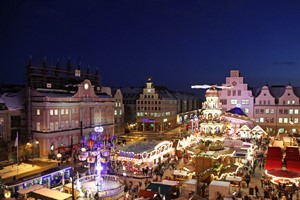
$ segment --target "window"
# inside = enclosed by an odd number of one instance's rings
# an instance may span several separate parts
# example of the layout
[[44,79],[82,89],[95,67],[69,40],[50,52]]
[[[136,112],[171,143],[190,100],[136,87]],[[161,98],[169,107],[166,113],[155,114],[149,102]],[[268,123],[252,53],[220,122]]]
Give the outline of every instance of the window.
[[259,114],[259,109],[256,109],[255,112],[257,114]]
[[274,114],[274,109],[270,109],[270,113],[273,114]]
[[227,96],[231,96],[231,90],[227,90]]
[[122,110],[120,110],[120,115],[122,115]]
[[241,96],[241,90],[238,90],[238,96]]
[[54,131],[54,123],[52,122],[51,121],[49,125],[50,131]]
[[262,116],[259,121],[261,123],[265,122],[264,121],[264,118]]
[[37,109],[36,112],[36,113],[39,117],[40,113],[40,109]]
[[259,105],[262,105],[262,101],[260,99],[259,101]]
[[298,123],[299,122],[298,118],[294,118],[294,123]]
[[220,99],[221,104],[223,105],[227,105],[227,99]]
[[40,122],[37,122],[36,125],[36,130],[39,131],[40,131]]
[[281,109],[279,109],[279,114],[283,114],[283,110]]
[[115,106],[116,107],[118,107],[118,103],[116,101]]
[[265,114],[269,114],[269,109],[266,109],[265,112]]
[[114,115],[117,115],[117,110],[115,110],[114,113]]
[[295,100],[292,100],[292,104],[294,105],[295,104]]
[[64,115],[64,109],[61,109],[61,115]]
[[244,108],[244,110],[245,114],[249,114],[249,108]]
[[236,96],[236,90],[233,90],[232,92],[232,96]]
[[51,109],[50,111],[50,115],[53,115],[53,110]]
[[285,105],[286,103],[286,101],[284,99],[282,104]]
[[260,114],[264,114],[264,109],[260,109]]
[[242,99],[242,105],[248,105],[249,103],[249,99]]
[[55,130],[57,131],[59,127],[59,126],[58,122],[55,122]]
[[268,105],[272,104],[271,103],[269,99],[268,101]]
[[68,114],[68,110],[70,109],[65,109],[65,114]]
[[266,100],[264,100],[263,103],[263,105],[266,105]]
[[289,121],[289,119],[288,118],[284,118],[283,121],[284,123],[288,123]]
[[289,101],[288,99],[287,104],[290,105],[290,100]]
[[283,119],[282,118],[278,118],[278,123],[283,123]]
[[294,109],[293,111],[293,109],[289,109],[289,114],[293,114]]
[[231,105],[235,105],[239,102],[238,101],[237,99],[231,99]]
[[54,114],[57,115],[58,115],[58,109],[55,109]]
[[284,109],[284,114],[288,114],[288,109]]

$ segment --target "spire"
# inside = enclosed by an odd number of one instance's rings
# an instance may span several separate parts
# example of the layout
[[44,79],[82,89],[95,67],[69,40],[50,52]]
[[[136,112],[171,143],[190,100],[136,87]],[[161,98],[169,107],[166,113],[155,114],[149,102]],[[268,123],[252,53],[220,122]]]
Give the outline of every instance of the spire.
[[46,68],[46,57],[44,57],[43,63],[43,67]]
[[57,60],[55,71],[55,75],[58,79],[59,77],[60,68],[59,65],[59,57]]
[[90,79],[90,66],[88,64],[86,74],[86,79]]
[[68,59],[67,67],[67,71],[70,72],[71,72],[72,67],[71,62],[70,56]]

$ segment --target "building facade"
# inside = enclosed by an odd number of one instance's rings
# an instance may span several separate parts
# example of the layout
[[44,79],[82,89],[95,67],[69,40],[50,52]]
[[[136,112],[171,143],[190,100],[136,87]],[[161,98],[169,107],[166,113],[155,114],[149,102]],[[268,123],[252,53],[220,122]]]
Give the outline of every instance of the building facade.
[[280,133],[291,134],[295,134],[299,133],[300,128],[299,121],[299,112],[300,108],[299,97],[299,88],[288,85],[289,86],[271,86],[273,87],[264,86],[259,90],[257,95],[255,98],[254,110],[255,116],[255,122],[263,128],[269,133],[274,134]]
[[136,101],[136,116],[137,130],[143,132],[147,131],[152,132],[162,132],[173,128],[187,121],[195,114],[196,114],[199,107],[199,102],[195,96],[189,93],[182,93],[173,91],[163,87],[154,86],[151,78],[149,78],[146,83],[146,85],[143,89]]
[[300,102],[300,87],[292,87],[291,85],[285,86],[264,86],[250,90],[247,84],[244,83],[243,79],[240,75],[238,70],[231,70],[230,77],[226,77],[226,85],[232,86],[229,88],[225,88],[219,91],[220,99],[224,110],[228,110],[238,105],[243,110],[247,116],[255,119],[254,126],[258,125],[264,129],[269,134],[273,135],[285,133],[286,134],[298,134],[300,130],[299,118]]
[[248,84],[244,83],[244,78],[240,76],[240,74],[238,70],[231,70],[230,73],[230,77],[226,77],[226,83],[223,85],[232,86],[229,88],[225,88],[219,91],[219,95],[220,101],[222,104],[222,111],[224,112],[236,107],[240,107],[248,117],[252,118],[254,117],[253,112],[254,96],[252,95],[252,91],[248,88]]
[[113,96],[115,100],[115,108],[114,112],[115,120],[115,136],[117,136],[123,134],[124,134],[125,129],[124,116],[124,110],[123,97],[122,93],[120,89],[116,89]]
[[[26,126],[26,119],[25,100],[26,95],[24,86],[6,85],[1,85],[0,94],[1,92],[0,101],[0,161],[16,161],[16,155],[17,155],[16,151],[18,147],[22,147],[28,140],[28,136]],[[16,144],[16,138],[18,132],[18,140]],[[20,155],[24,153],[20,152]]]
[[[80,70],[80,66],[73,71],[69,60],[67,67],[62,69],[58,64],[54,67],[46,65],[45,60],[42,66],[34,65],[30,61],[27,67],[28,77],[27,89],[28,91],[28,126],[33,139],[39,142],[39,154],[42,156],[53,155],[62,148],[81,143],[83,138],[92,134],[97,134],[101,137],[108,139],[114,135],[114,131],[115,119],[114,115],[115,109],[115,100],[111,94],[110,88],[100,87],[97,72],[92,75],[88,69],[85,74]],[[100,129],[95,127],[103,127]]]

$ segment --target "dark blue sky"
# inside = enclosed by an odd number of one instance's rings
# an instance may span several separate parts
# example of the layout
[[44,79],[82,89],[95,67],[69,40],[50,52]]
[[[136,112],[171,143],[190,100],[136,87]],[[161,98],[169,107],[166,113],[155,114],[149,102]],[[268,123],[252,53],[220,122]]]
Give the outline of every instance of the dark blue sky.
[[0,82],[5,83],[24,83],[25,77],[25,64],[31,55],[34,64],[42,63],[44,56],[49,64],[55,65],[57,58],[65,65],[69,56],[76,66],[79,60],[83,69],[89,65],[92,70],[98,68],[104,86],[142,86],[150,75],[156,85],[162,85],[174,90],[190,91],[190,86],[196,84],[225,83],[225,77],[229,75],[230,69],[239,69],[246,82],[251,86],[290,84],[300,87],[300,0],[293,0],[278,1],[274,0],[236,0],[232,1],[224,0],[195,0],[125,0],[121,1],[107,0],[46,0],[27,1],[23,0],[1,0],[0,5]]

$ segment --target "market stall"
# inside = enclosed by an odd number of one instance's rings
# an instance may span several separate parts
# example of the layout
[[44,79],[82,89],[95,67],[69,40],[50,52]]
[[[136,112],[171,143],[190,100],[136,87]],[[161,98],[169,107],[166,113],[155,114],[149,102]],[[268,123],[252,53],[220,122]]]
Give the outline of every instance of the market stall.
[[173,142],[169,141],[151,141],[149,142],[140,142],[132,144],[122,147],[119,148],[117,154],[116,152],[116,156],[117,160],[122,162],[123,168],[123,169],[135,172],[136,173],[140,173],[142,172],[142,168],[146,167],[153,168],[155,164],[162,162],[165,160],[164,156],[168,154],[174,154]]

